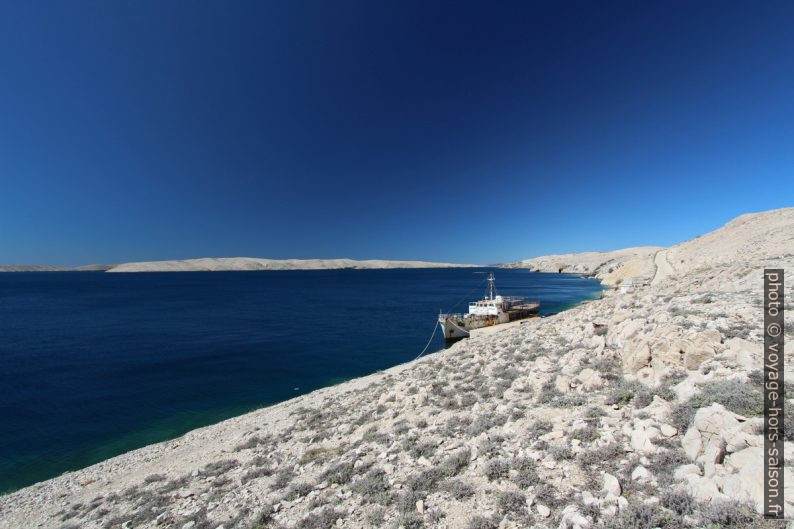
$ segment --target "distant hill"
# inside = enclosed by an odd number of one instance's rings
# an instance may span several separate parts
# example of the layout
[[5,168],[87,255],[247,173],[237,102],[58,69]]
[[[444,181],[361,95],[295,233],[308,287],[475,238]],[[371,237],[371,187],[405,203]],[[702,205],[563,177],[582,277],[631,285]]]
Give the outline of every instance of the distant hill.
[[114,265],[108,265],[96,264],[94,265],[87,265],[75,267],[56,266],[46,265],[0,265],[0,272],[46,272],[69,271],[106,271]]
[[282,260],[239,257],[237,258],[206,258],[181,260],[141,262],[124,263],[109,268],[107,272],[181,272],[204,271],[252,271],[275,270],[307,270],[330,269],[380,269],[403,268],[437,268],[470,267],[478,265],[415,261],[365,260],[339,259],[290,259]]

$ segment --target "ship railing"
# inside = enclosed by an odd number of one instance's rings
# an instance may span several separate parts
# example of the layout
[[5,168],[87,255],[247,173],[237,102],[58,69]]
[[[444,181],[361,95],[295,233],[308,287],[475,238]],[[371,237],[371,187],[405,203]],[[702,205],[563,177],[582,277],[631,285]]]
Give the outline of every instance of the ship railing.
[[439,318],[459,318],[463,319],[465,315],[462,313],[439,313]]

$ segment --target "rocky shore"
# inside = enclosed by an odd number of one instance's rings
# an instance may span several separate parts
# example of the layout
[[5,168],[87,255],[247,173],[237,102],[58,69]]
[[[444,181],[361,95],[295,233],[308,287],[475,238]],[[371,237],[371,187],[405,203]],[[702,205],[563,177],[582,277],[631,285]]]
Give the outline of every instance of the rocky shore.
[[[321,390],[202,429],[0,497],[0,528],[255,528],[525,528],[776,527],[759,516],[762,492],[762,268],[782,268],[794,275],[794,208],[742,216],[719,230],[668,249],[648,248],[626,250],[619,258],[604,253],[545,258],[549,266],[591,274],[610,284],[635,286],[605,291],[603,298],[555,315],[465,340],[448,349],[375,374]],[[791,379],[794,305],[788,295],[786,376]],[[786,469],[787,514],[794,517],[794,475]],[[543,258],[522,263],[536,269]],[[787,412],[787,421],[794,426],[794,414]]]

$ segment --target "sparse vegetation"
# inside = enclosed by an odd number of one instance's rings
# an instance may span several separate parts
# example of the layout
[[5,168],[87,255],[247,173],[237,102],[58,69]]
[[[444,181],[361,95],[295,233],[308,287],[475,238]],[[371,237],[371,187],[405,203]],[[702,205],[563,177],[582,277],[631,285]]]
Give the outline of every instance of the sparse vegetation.
[[466,529],[497,529],[499,525],[500,520],[495,517],[496,516],[487,517],[479,515],[475,515],[469,522],[466,526]]
[[709,406],[714,403],[720,404],[730,411],[746,417],[752,417],[762,415],[763,411],[763,394],[751,384],[747,384],[736,380],[721,380],[707,383],[701,385],[701,392],[685,402],[675,406],[671,414],[671,418],[674,425],[679,431],[684,432],[688,429],[698,409]]
[[660,504],[666,508],[681,516],[694,514],[697,504],[693,497],[684,491],[674,490],[664,490],[660,497]]
[[507,491],[505,492],[500,492],[497,497],[498,499],[498,505],[501,511],[505,514],[516,514],[524,512],[526,509],[526,498],[524,494],[514,491]]
[[384,471],[379,469],[373,469],[355,481],[352,486],[352,490],[362,495],[365,501],[383,505],[387,505],[391,503],[393,499],[390,493],[388,492],[389,486],[387,477]]
[[609,444],[582,452],[578,457],[579,464],[584,467],[599,466],[608,463],[617,461],[623,456],[624,452],[619,443],[611,443]]
[[544,420],[538,420],[528,429],[527,434],[531,437],[535,438],[543,435],[552,431],[553,429],[553,425],[550,421]]
[[443,483],[441,489],[449,493],[454,498],[458,500],[462,500],[472,496],[475,494],[474,488],[469,484],[459,480],[448,480]]
[[494,481],[505,478],[508,476],[510,468],[509,464],[505,460],[497,459],[487,463],[484,472],[489,481]]
[[241,480],[242,484],[245,484],[252,480],[267,476],[273,475],[273,470],[269,468],[263,467],[256,467],[252,469],[247,471],[241,476]]
[[323,473],[320,478],[321,481],[326,481],[332,484],[345,484],[350,482],[354,473],[354,466],[352,462],[344,462],[334,465]]
[[536,470],[534,461],[528,458],[515,458],[510,463],[510,468],[516,472],[513,482],[522,489],[526,489],[532,486],[539,484],[541,480]]
[[455,476],[468,466],[470,461],[471,453],[470,449],[467,448],[456,451],[445,459],[440,466],[441,471],[444,476],[449,477]]
[[342,513],[330,507],[326,507],[317,513],[310,514],[301,520],[297,525],[297,529],[328,529],[334,526],[337,520],[343,517]]
[[675,448],[660,450],[649,458],[650,462],[648,469],[657,477],[660,485],[667,485],[672,483],[674,470],[679,466],[690,462],[680,445],[680,443],[676,443]]
[[286,487],[290,484],[292,480],[295,476],[295,474],[290,468],[284,468],[279,470],[275,477],[272,487],[274,489],[282,489]]
[[574,455],[570,448],[567,444],[556,444],[548,446],[547,452],[557,461],[573,459]]

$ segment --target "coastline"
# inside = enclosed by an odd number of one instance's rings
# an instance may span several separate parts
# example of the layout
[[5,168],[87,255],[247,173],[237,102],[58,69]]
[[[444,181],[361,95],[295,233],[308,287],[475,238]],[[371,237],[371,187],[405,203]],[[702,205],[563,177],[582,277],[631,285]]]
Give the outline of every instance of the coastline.
[[[660,252],[670,268],[638,266],[631,261],[607,273],[608,256],[596,269],[624,281],[638,277],[637,286],[625,292],[607,289],[601,299],[585,302],[558,314],[470,338],[425,357],[275,404],[5,495],[0,496],[0,528],[37,527],[189,527],[190,522],[214,527],[369,527],[379,512],[384,526],[467,527],[475,516],[505,527],[523,527],[530,522],[540,527],[589,527],[605,516],[629,516],[643,505],[666,508],[665,489],[684,491],[703,506],[728,502],[738,510],[746,503],[758,509],[760,479],[758,418],[731,410],[730,401],[709,393],[715,385],[746,387],[761,363],[760,334],[752,322],[761,280],[759,268],[779,267],[794,272],[794,208],[741,217],[709,235],[642,257],[655,262]],[[681,418],[681,407],[704,393],[707,398]],[[723,443],[727,446],[721,463],[714,465],[712,450]],[[794,501],[794,477],[787,469],[788,499]],[[707,426],[717,419],[725,426],[716,438]]]

